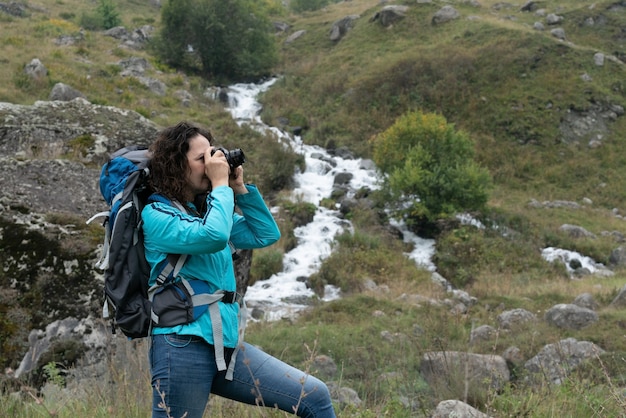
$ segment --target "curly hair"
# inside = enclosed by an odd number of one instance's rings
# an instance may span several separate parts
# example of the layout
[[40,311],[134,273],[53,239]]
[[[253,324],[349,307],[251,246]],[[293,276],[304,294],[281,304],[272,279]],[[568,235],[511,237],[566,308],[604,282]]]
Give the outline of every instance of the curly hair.
[[208,130],[183,121],[174,126],[166,128],[160,131],[156,139],[150,146],[149,150],[151,154],[149,183],[152,189],[170,199],[176,200],[182,203],[186,203],[187,177],[189,170],[187,156],[190,140],[196,136],[201,135],[207,138],[212,145],[213,137]]

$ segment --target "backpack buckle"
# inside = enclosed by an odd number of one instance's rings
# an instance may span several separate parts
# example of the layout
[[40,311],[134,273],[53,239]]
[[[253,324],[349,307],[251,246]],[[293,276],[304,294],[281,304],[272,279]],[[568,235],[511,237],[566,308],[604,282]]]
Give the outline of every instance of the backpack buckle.
[[244,298],[240,294],[234,291],[224,291],[224,295],[221,301],[225,303],[238,303]]

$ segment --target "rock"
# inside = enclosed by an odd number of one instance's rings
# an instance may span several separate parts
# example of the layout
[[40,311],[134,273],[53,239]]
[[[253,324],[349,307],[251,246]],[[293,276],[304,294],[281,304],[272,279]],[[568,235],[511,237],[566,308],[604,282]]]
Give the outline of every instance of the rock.
[[45,213],[51,210],[58,212],[78,214],[86,219],[92,215],[103,210],[106,206],[98,188],[99,169],[87,167],[77,162],[59,159],[47,161],[37,159],[21,161],[14,158],[0,157],[0,200],[4,205],[28,207],[31,212]]
[[528,0],[520,9],[520,11],[525,12],[533,12],[539,9],[539,3],[533,0]]
[[359,398],[358,393],[354,390],[350,388],[346,387],[340,387],[337,383],[333,382],[328,382],[327,385],[331,395],[331,399],[338,404],[340,408],[344,408],[348,406],[359,406],[362,404],[362,400]]
[[292,27],[288,23],[279,21],[273,21],[272,23],[275,30],[275,32],[286,32]]
[[583,362],[604,353],[603,349],[593,343],[585,341],[578,341],[573,338],[568,338],[557,343],[546,345],[537,355],[526,362],[524,366],[531,375],[532,380],[540,380],[547,379],[548,383],[556,384],[560,384],[567,375],[579,365]]
[[432,418],[450,418],[454,417],[473,418],[488,418],[489,416],[485,414],[465,403],[457,400],[446,400],[440,402],[430,416]]
[[493,338],[497,334],[497,330],[493,327],[488,325],[482,325],[477,327],[471,331],[470,336],[470,344],[474,343],[478,341],[487,341]]
[[598,314],[593,310],[573,304],[558,304],[548,310],[545,315],[545,320],[550,324],[562,329],[581,329],[593,324],[599,320]]
[[510,380],[510,373],[505,360],[501,356],[452,351],[441,351],[437,352],[428,352],[423,355],[420,365],[420,372],[424,378],[435,391],[447,387],[458,386],[461,376],[469,381],[469,386],[475,389],[481,388],[485,389],[489,388],[499,390]]
[[556,29],[552,29],[550,32],[554,37],[561,40],[565,40],[566,39],[565,32],[563,28],[554,28]]
[[355,21],[361,17],[358,15],[349,15],[333,23],[330,32],[330,40],[336,42],[338,41],[346,35],[348,31],[354,27]]
[[42,79],[47,76],[48,72],[47,69],[39,59],[35,58],[25,65],[24,71],[26,75],[32,78],[37,80]]
[[597,238],[596,235],[588,231],[584,228],[576,225],[564,224],[559,227],[560,231],[567,233],[570,237],[575,238],[593,238],[593,239]]
[[449,5],[445,5],[440,10],[435,13],[431,21],[432,24],[440,24],[448,22],[452,20],[458,19],[460,17],[460,13],[453,7]]
[[313,360],[312,364],[313,374],[322,378],[326,378],[326,379],[334,377],[337,372],[337,366],[333,359],[326,355],[317,355]]
[[563,21],[563,17],[555,14],[553,13],[551,13],[546,16],[546,23],[549,25],[555,25],[560,23]]
[[404,18],[405,14],[408,10],[408,6],[396,5],[386,5],[378,12],[372,17],[370,21],[378,21],[381,25],[385,27],[389,27],[398,21]]
[[286,39],[284,43],[286,44],[290,44],[301,37],[306,33],[306,30],[298,30],[292,34]]
[[65,101],[69,101],[79,97],[85,99],[86,99],[85,95],[79,91],[63,83],[56,83],[54,87],[53,87],[49,96],[49,100],[54,101],[54,100]]
[[80,97],[67,102],[54,101],[50,102],[39,101],[32,105],[18,105],[0,102],[0,155],[32,159],[55,159],[63,156],[72,155],[81,162],[99,165],[106,161],[110,152],[130,144],[147,145],[153,141],[158,131],[157,125],[135,112],[110,106],[94,105]]
[[609,257],[609,263],[614,266],[622,266],[626,265],[626,248],[622,246],[619,246],[612,251]]
[[526,310],[521,308],[515,309],[503,312],[499,315],[497,319],[499,324],[501,328],[506,329],[511,329],[526,323],[529,322],[536,322],[537,320],[536,315]]
[[599,53],[594,54],[594,64],[597,66],[603,66],[605,61],[605,56],[603,53],[597,52]]
[[564,115],[560,124],[559,128],[561,135],[560,140],[565,143],[575,143],[581,141],[587,142],[592,139],[596,139],[604,137],[609,132],[609,124],[613,123],[617,118],[623,115],[619,108],[614,106],[610,103],[596,102],[583,109],[569,109]]
[[577,306],[591,310],[597,310],[599,306],[598,304],[590,293],[583,293],[575,298],[575,299],[572,303]]
[[128,76],[139,77],[144,75],[146,71],[150,68],[150,64],[148,62],[145,58],[135,57],[130,57],[130,58],[119,61],[118,64],[122,69],[120,73],[121,76]]

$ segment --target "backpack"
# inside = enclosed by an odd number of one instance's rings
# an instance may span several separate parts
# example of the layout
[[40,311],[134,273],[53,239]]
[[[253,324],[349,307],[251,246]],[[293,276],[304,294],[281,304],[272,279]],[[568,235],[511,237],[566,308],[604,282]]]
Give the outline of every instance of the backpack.
[[[102,167],[99,183],[101,193],[109,207],[109,211],[99,212],[86,222],[91,223],[94,219],[104,217],[105,234],[101,257],[95,265],[104,272],[104,296],[103,317],[113,321],[113,333],[117,327],[130,339],[149,336],[152,325],[171,326],[190,323],[209,310],[214,328],[216,359],[220,370],[225,370],[220,312],[217,302],[243,303],[241,296],[235,292],[221,290],[210,293],[208,283],[202,280],[176,279],[188,256],[171,254],[157,267],[160,272],[154,285],[149,288],[150,267],[145,257],[141,213],[146,204],[157,201],[176,206],[180,211],[187,212],[181,204],[154,193],[148,185],[150,155],[146,147],[128,146],[113,153],[107,163]],[[240,311],[240,339],[242,339],[246,320],[245,304]],[[228,377],[232,378],[232,372],[229,367]]]
[[104,271],[104,296],[103,317],[113,321],[113,333],[117,327],[129,338],[147,337],[151,324],[151,307],[148,295],[148,280],[150,273],[150,268],[145,258],[141,225],[141,212],[151,192],[147,184],[149,156],[146,147],[130,146],[121,149],[112,154],[109,161],[102,167],[99,184],[101,193],[109,207],[108,211],[98,213],[86,222],[89,223],[99,217],[104,217],[105,237],[101,256],[95,266]]

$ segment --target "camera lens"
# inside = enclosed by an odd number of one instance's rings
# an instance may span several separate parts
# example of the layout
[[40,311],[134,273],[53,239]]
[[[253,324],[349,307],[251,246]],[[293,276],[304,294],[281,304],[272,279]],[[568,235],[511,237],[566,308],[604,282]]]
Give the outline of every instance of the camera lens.
[[242,150],[240,149],[233,149],[226,154],[226,158],[232,170],[233,169],[241,165],[245,162],[245,156]]
[[212,155],[218,150],[222,151],[230,167],[231,171],[245,162],[245,155],[241,149],[226,150],[225,148],[219,147],[212,150],[211,155]]

